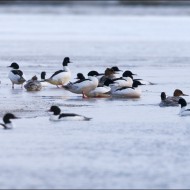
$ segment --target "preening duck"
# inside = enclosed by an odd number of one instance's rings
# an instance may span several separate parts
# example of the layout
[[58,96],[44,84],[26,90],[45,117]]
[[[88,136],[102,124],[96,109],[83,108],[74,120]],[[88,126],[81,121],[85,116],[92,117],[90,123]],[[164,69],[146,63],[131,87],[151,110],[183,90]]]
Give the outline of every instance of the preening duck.
[[21,85],[21,89],[22,87],[24,82],[26,81],[22,71],[20,70],[19,69],[19,65],[15,62],[14,62],[9,66],[7,66],[12,68],[12,69],[9,73],[9,75],[8,76],[12,83],[12,87],[14,90],[14,84],[16,84]]
[[33,76],[31,80],[28,80],[26,84],[25,83],[24,88],[28,91],[40,91],[42,88],[41,82],[37,80],[39,79],[35,76],[37,75]]
[[179,112],[180,116],[190,116],[190,109],[186,109],[187,104],[185,99],[181,98],[180,98],[178,102],[181,106],[180,113]]
[[54,73],[50,78],[46,79],[45,78],[45,74],[47,73],[43,72],[44,73],[43,76],[44,81],[46,81],[51,84],[56,85],[58,87],[60,85],[64,86],[66,84],[70,81],[71,77],[71,72],[68,66],[68,65],[70,62],[71,64],[70,59],[69,57],[65,57],[62,64],[63,66],[63,70],[59,70]]
[[2,125],[4,129],[12,129],[13,127],[13,123],[9,120],[13,119],[17,119],[19,118],[14,115],[15,114],[10,113],[8,113],[4,115],[3,120],[4,123],[0,123],[0,125]]
[[48,111],[52,113],[54,113],[50,116],[50,120],[53,121],[88,121],[92,119],[93,118],[90,118],[80,115],[72,113],[61,113],[61,109],[57,106],[51,106],[51,107]]

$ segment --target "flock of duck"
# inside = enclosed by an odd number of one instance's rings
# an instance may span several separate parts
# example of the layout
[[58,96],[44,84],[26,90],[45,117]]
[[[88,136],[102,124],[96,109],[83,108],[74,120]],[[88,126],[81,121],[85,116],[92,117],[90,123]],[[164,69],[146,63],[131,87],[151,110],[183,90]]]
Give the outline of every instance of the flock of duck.
[[[88,73],[88,78],[85,78],[82,73],[78,73],[77,77],[75,82],[71,82],[71,72],[68,66],[69,63],[71,63],[69,57],[65,57],[62,64],[64,69],[56,71],[50,78],[46,78],[46,72],[41,72],[41,81],[34,75],[30,80],[26,81],[24,74],[19,68],[19,65],[15,62],[10,65],[11,70],[8,76],[12,83],[12,87],[14,90],[15,85],[21,85],[22,89],[25,82],[24,88],[28,91],[40,91],[46,83],[51,83],[49,84],[55,85],[73,93],[77,94],[81,94],[83,98],[94,97],[110,97],[133,98],[140,98],[142,92],[139,86],[144,85],[151,85],[155,84],[141,79],[134,79],[135,74],[128,70],[123,72],[116,66],[106,69],[104,73],[99,73],[93,70]],[[185,99],[181,98],[181,96],[188,96],[178,89],[177,88],[174,92],[173,96],[169,96],[167,97],[165,92],[161,92],[161,101],[159,105],[162,107],[175,106],[181,105],[180,115],[183,116],[190,115],[190,109],[186,109],[187,104]],[[51,106],[48,112],[52,113],[49,119],[53,121],[70,120],[83,120],[88,121],[92,119],[81,115],[70,113],[61,113],[61,109],[57,106]],[[3,118],[3,124],[0,124],[6,129],[12,129],[13,127],[11,119],[15,119],[19,118],[10,113],[6,113]]]

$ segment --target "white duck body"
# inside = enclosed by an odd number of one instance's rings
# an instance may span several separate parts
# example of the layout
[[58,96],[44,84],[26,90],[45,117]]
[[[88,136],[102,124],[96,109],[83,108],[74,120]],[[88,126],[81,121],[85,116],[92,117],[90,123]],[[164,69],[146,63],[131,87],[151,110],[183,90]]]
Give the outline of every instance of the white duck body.
[[79,94],[83,94],[83,93],[85,94],[95,89],[98,85],[98,80],[96,76],[95,75],[97,74],[95,74],[92,76],[88,74],[88,79],[85,79],[74,83],[70,83],[64,87],[67,90],[73,93]]
[[99,86],[94,89],[95,90],[90,91],[85,95],[88,97],[110,97],[111,95],[111,87],[108,85],[115,83],[110,79],[106,79],[105,83],[104,81],[104,86]]
[[61,113],[61,109],[57,106],[51,106],[50,110],[47,110],[51,113],[53,113],[52,116],[51,114],[49,119],[52,121],[88,121],[92,118],[90,118],[80,115],[72,113]]
[[181,116],[190,116],[190,109],[186,109],[187,104],[185,99],[181,98],[180,98],[178,102],[181,106],[181,108],[179,114]]
[[20,69],[19,71],[19,66],[18,64],[14,62],[15,63],[12,63],[9,67],[13,68],[14,69],[10,71],[8,75],[8,78],[11,80],[12,84],[12,88],[14,88],[14,84],[18,84],[22,85],[26,80],[25,81],[25,77],[22,71]]
[[11,70],[8,75],[9,79],[11,80],[13,84],[23,84],[26,80],[24,78],[23,74],[18,72],[20,72],[20,70]]
[[56,72],[48,79],[45,80],[51,84],[58,86],[59,85],[63,85],[67,84],[70,80],[71,78],[71,74],[70,69],[66,66],[62,67],[65,69],[63,70],[61,70]]
[[89,97],[108,97],[112,96],[108,93],[112,90],[111,89],[109,86],[104,86],[102,87],[97,87],[93,90],[88,92],[89,93],[84,94]]
[[74,114],[61,114],[59,115],[51,115],[49,119],[51,120],[49,121],[86,121],[91,119],[80,115]]
[[70,63],[71,63],[69,57],[65,57],[63,61],[63,70],[56,71],[49,79],[46,79],[44,80],[51,84],[58,86],[58,85],[62,85],[62,86],[66,84],[70,81],[71,77],[71,73],[70,69],[69,69],[67,64]]
[[126,87],[118,88],[111,91],[113,92],[111,92],[113,97],[117,97],[130,98],[140,98],[140,97],[142,93],[141,88],[137,85],[143,85],[140,82],[136,81],[133,83],[133,87]]
[[131,77],[120,77],[122,78],[114,79],[113,80],[115,84],[114,85],[118,87],[132,87],[133,81]]

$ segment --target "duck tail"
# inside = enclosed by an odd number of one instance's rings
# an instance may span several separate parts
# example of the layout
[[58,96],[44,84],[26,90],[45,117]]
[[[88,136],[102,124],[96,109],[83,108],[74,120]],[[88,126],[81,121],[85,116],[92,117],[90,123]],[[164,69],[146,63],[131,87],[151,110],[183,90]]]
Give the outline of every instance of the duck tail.
[[93,118],[84,117],[85,122],[86,121],[89,121]]

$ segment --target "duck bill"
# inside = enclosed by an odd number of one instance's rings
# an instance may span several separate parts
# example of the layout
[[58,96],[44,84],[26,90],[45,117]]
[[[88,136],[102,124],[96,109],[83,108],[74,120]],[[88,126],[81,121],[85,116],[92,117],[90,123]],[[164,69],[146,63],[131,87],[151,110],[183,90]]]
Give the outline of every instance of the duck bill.
[[184,96],[188,96],[190,95],[184,94],[181,95]]

